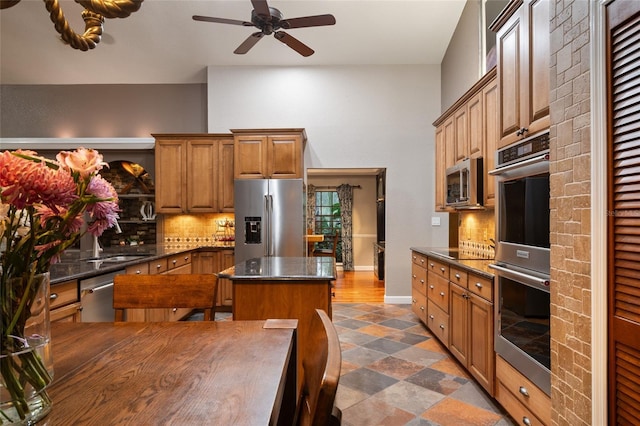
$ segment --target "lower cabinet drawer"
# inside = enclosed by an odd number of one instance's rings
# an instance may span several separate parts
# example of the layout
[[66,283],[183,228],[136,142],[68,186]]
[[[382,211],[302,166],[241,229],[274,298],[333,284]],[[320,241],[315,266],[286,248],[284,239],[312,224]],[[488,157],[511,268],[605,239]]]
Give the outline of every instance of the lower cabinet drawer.
[[547,426],[536,416],[523,405],[511,392],[507,390],[503,383],[498,380],[497,382],[496,393],[495,397],[502,406],[516,422],[517,425],[532,426]]
[[[496,398],[503,406],[518,422],[522,421],[526,424],[521,414],[515,415],[509,408],[513,406],[517,413],[521,413],[522,409],[530,414],[538,420],[538,424],[549,425],[551,422],[551,401],[549,396],[536,386],[501,357],[497,354],[496,359],[496,377],[497,381]],[[529,418],[533,425],[533,419]]]
[[51,285],[50,290],[50,309],[52,310],[75,302],[79,302],[78,283],[76,280],[72,280],[57,284]]
[[427,297],[422,293],[415,288],[412,288],[412,310],[417,317],[424,323],[427,324]]
[[449,311],[449,282],[447,278],[444,278],[431,272],[428,273],[427,295],[428,299],[437,305],[442,310],[447,314]]
[[438,339],[447,347],[449,346],[449,315],[430,300],[427,301],[427,326]]

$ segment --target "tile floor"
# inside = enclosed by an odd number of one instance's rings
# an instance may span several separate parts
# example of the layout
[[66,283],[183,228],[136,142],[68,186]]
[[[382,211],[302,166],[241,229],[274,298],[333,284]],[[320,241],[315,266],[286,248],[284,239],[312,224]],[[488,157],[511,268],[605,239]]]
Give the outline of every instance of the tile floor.
[[342,372],[335,403],[342,411],[342,425],[347,426],[402,425],[419,426],[465,426],[510,426],[515,424],[469,376],[411,311],[408,305],[368,304],[362,303],[333,303],[333,321],[338,331],[342,349]]

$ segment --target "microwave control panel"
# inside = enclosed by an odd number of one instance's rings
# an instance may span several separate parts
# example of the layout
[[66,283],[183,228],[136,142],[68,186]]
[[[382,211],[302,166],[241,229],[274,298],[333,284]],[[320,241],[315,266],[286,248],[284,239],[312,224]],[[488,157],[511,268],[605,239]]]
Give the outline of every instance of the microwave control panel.
[[499,151],[498,156],[498,165],[502,166],[508,163],[523,159],[532,155],[549,149],[549,132],[525,141],[514,144]]

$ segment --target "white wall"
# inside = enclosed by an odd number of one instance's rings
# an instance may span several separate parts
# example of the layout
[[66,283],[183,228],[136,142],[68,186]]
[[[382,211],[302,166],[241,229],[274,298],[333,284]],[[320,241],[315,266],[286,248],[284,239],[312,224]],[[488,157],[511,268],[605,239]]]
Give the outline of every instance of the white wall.
[[410,303],[411,286],[409,248],[413,246],[446,245],[448,237],[448,216],[440,213],[442,226],[433,228],[429,224],[434,211],[434,129],[431,123],[440,115],[440,66],[386,66],[286,67],[209,67],[208,72],[208,132],[226,132],[232,128],[306,128],[308,140],[305,156],[305,168],[386,167],[386,302]]

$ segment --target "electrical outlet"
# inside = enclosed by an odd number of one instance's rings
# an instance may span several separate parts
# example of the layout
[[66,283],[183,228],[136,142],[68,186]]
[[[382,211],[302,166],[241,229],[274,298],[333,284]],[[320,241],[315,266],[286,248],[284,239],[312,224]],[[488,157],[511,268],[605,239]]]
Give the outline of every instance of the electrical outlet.
[[431,220],[431,225],[434,226],[440,226],[440,217],[432,217]]

